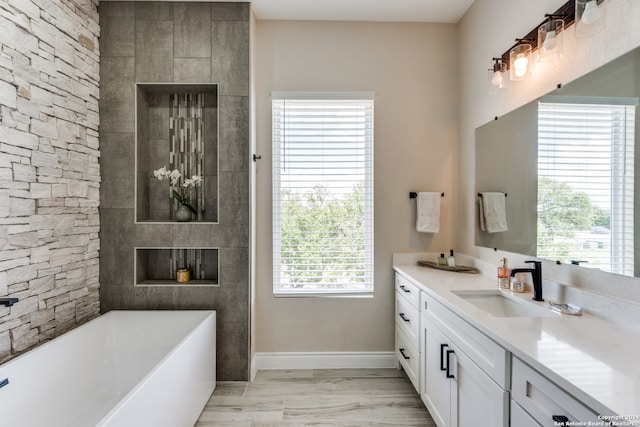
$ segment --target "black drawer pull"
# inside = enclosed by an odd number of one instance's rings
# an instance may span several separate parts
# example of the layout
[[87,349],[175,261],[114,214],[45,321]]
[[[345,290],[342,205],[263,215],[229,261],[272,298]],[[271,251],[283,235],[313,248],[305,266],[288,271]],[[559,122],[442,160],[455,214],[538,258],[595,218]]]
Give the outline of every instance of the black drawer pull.
[[411,358],[404,353],[404,349],[402,348],[400,348],[399,351],[402,355],[405,360],[409,360]]
[[444,364],[444,350],[447,346],[448,348],[448,344],[440,344],[440,369],[441,371],[445,371],[447,369]]
[[0,381],[0,388],[1,388],[9,384],[9,380],[10,379],[6,378]]
[[450,362],[449,358],[450,354],[454,354],[455,353],[454,350],[447,350],[446,353],[446,360],[447,364],[446,369],[446,378],[455,378],[455,377],[450,371]]
[[411,291],[412,290],[406,289],[404,285],[400,285],[399,287],[406,293],[410,293]]
[[410,319],[406,318],[404,313],[399,313],[399,317],[401,317],[403,321],[404,320],[406,322],[410,322]]

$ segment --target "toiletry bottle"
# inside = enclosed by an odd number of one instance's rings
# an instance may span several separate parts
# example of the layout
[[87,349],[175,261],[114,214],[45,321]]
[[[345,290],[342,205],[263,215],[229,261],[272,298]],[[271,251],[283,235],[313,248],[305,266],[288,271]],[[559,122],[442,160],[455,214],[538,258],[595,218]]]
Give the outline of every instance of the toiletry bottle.
[[454,267],[456,264],[454,254],[454,252],[452,248],[450,251],[450,254],[447,260],[447,265],[450,267]]
[[438,259],[438,264],[441,266],[447,266],[447,259],[444,254],[445,253],[441,253],[439,258]]
[[521,293],[526,291],[526,284],[527,282],[526,273],[516,273],[514,280],[511,284],[511,288],[513,292],[517,292]]
[[510,289],[510,276],[511,270],[508,265],[508,259],[505,257],[500,260],[500,265],[497,270],[498,276],[498,283],[500,289]]

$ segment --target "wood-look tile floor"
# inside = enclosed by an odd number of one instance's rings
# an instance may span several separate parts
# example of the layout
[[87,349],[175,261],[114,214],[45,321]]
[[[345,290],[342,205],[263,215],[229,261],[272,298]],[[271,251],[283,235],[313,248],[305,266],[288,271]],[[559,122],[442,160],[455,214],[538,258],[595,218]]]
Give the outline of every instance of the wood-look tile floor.
[[273,427],[277,426],[296,427],[311,426],[316,427],[417,426],[436,427],[415,390],[403,371],[392,369],[337,369],[327,370],[258,371],[254,382],[218,382],[214,392],[197,422],[196,427]]

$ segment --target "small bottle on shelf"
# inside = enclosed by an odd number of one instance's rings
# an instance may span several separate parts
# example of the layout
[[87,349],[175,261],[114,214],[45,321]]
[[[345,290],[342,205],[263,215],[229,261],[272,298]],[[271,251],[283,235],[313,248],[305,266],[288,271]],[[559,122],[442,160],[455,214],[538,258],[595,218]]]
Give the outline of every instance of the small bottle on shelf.
[[438,265],[443,266],[447,266],[447,259],[444,254],[445,253],[441,253],[439,258],[438,259]]
[[450,254],[447,260],[447,265],[450,267],[454,267],[456,264],[453,248],[450,251]]
[[497,270],[498,278],[498,284],[500,289],[510,289],[510,278],[511,270],[508,265],[508,259],[505,257],[500,260],[500,265]]

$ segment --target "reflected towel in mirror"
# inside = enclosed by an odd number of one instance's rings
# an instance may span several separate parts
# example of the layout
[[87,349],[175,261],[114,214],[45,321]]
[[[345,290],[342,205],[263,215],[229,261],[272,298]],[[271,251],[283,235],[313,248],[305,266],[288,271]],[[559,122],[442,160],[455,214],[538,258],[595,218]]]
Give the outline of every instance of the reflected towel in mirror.
[[481,230],[489,233],[504,232],[508,230],[506,215],[506,197],[505,193],[499,192],[483,192],[479,201],[480,215],[480,222]]
[[417,232],[434,233],[439,232],[440,220],[440,214],[441,192],[417,192],[416,225]]

